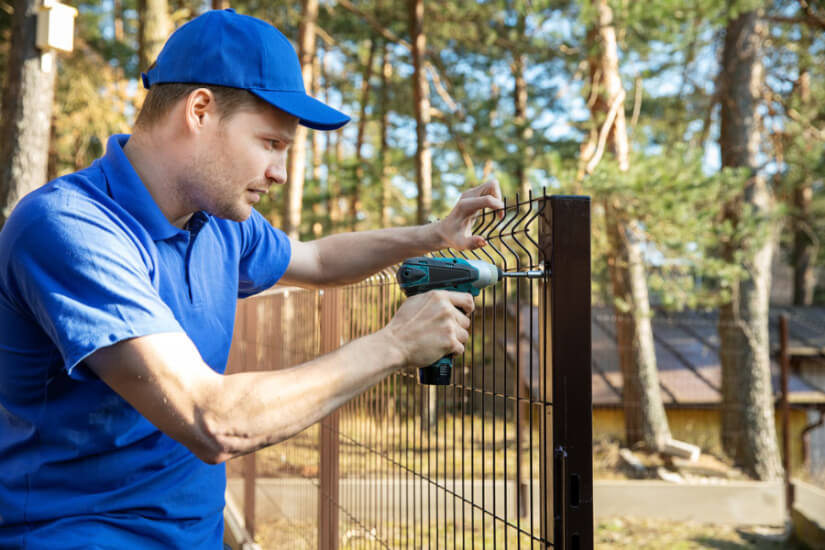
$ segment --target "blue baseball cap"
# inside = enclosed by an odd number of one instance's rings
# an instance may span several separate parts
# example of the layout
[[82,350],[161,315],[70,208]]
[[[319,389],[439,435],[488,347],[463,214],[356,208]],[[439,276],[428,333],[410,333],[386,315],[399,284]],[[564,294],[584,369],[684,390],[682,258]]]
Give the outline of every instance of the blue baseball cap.
[[262,20],[227,9],[209,11],[184,24],[169,37],[152,68],[141,75],[144,87],[148,89],[156,83],[189,83],[221,86],[245,89],[277,108],[298,118],[301,125],[320,130],[335,130],[348,123],[351,118],[306,94],[298,56],[287,38],[272,25]]

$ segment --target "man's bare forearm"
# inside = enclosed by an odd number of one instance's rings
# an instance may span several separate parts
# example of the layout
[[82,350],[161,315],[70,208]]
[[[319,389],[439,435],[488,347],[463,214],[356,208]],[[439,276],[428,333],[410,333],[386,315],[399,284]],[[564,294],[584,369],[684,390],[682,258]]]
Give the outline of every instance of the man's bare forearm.
[[216,444],[215,455],[209,461],[221,462],[232,457],[248,453],[288,438],[318,421],[352,398],[380,381],[401,366],[403,358],[387,333],[380,332],[358,339],[335,351],[293,368],[277,371],[238,373],[222,377],[203,413],[204,421],[211,440]]
[[289,266],[282,279],[282,283],[308,287],[319,287],[341,285],[358,281],[407,258],[450,247],[456,250],[474,250],[487,244],[483,236],[473,234],[472,227],[484,208],[497,210],[499,218],[504,215],[498,182],[492,181],[464,192],[450,213],[437,223],[407,228],[396,228],[334,235],[306,243],[292,239],[293,248]]
[[217,463],[283,440],[306,428],[401,367],[429,364],[448,353],[463,353],[470,322],[459,310],[472,311],[474,304],[470,294],[437,291],[411,297],[404,302],[387,325],[375,333],[353,341],[337,350],[291,369],[221,375],[203,361],[194,343],[182,332],[158,333],[124,340],[98,350],[87,357],[85,363],[98,377],[164,433],[183,444],[206,463]]
[[438,223],[419,226],[384,229],[332,235],[315,241],[322,266],[320,272],[329,276],[319,283],[324,286],[345,284],[358,281],[407,258],[425,254],[445,247],[444,239],[440,233]]

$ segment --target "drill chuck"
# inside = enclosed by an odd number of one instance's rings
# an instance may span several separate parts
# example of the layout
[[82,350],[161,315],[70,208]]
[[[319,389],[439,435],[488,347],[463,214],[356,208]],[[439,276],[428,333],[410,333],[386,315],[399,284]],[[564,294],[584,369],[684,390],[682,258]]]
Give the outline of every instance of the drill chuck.
[[502,271],[498,266],[479,260],[465,260],[479,272],[476,280],[471,284],[476,288],[481,289],[496,284],[502,277]]

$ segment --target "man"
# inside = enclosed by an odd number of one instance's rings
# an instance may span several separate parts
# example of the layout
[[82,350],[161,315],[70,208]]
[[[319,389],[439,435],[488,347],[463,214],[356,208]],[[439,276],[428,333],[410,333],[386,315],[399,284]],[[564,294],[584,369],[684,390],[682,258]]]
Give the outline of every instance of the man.
[[225,474],[224,461],[288,438],[400,368],[425,366],[448,352],[462,353],[470,321],[462,312],[474,308],[471,296],[437,291],[408,299],[387,326],[332,353],[289,370],[223,375],[233,329],[236,299],[259,292],[279,281],[312,287],[353,282],[407,257],[450,246],[461,250],[485,245],[469,231],[479,210],[502,206],[496,183],[465,193],[449,216],[435,225],[330,236],[307,244],[292,240],[267,224],[251,206],[274,184],[285,183],[286,154],[298,124],[327,131],[346,124],[348,117],[305,95],[298,59],[288,41],[268,23],[227,10],[209,12],[184,25],[172,35],[143,81],[149,91],[132,136],[112,136],[104,157],[85,170],[55,180],[21,200],[0,236],[0,548],[56,549],[63,548],[220,548]]

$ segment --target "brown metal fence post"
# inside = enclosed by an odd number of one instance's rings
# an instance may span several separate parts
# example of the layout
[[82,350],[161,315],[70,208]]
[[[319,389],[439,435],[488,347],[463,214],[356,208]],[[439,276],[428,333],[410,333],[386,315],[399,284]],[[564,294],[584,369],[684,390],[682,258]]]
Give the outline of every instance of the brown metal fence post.
[[[551,301],[552,297],[550,280],[547,276],[540,284],[539,311],[540,364],[539,393],[539,410],[540,440],[539,444],[540,488],[540,531],[542,541],[555,543],[553,528],[554,523],[553,470],[553,420],[552,409],[549,405],[552,399],[552,336]],[[552,213],[549,199],[545,196],[539,206],[541,214],[539,221],[539,249],[540,259],[544,265],[546,275],[550,275],[550,260],[552,252]]]
[[[257,369],[257,309],[255,301],[242,302],[244,339],[243,358],[244,371],[249,372]],[[250,536],[254,538],[255,530],[255,514],[256,456],[253,452],[243,457],[244,497],[244,520],[246,529]]]
[[[572,550],[589,550],[593,547],[592,449],[590,234],[590,201],[588,197],[552,196],[543,205],[539,231],[539,246],[548,276],[542,294],[540,316],[542,324],[542,400],[545,404],[541,430],[543,459],[540,472],[542,489],[541,526],[543,539],[553,541],[554,547]],[[546,406],[548,397],[552,398],[550,407]]]
[[[320,442],[320,472],[318,540],[320,550],[334,550],[338,548],[339,512],[339,412],[335,411],[322,420],[319,432]],[[343,307],[340,289],[325,289],[321,301],[321,353],[327,353],[340,347],[343,330],[342,313]]]
[[779,318],[780,340],[781,394],[782,428],[782,442],[784,477],[787,518],[791,517],[794,496],[790,476],[791,461],[790,460],[790,434],[789,430],[790,416],[788,396],[789,396],[788,382],[789,376],[788,337],[788,320],[786,315],[782,314]]

